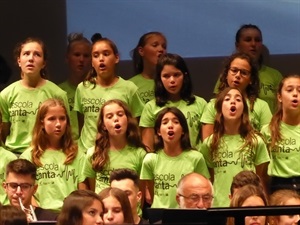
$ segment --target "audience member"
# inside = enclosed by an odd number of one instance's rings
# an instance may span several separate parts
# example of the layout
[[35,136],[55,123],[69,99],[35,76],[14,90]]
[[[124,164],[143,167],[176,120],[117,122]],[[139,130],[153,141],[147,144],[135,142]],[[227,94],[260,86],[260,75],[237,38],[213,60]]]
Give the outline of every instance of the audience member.
[[130,202],[131,208],[132,213],[134,221],[134,224],[138,224],[140,225],[145,224],[149,224],[149,222],[141,217],[139,216],[138,211],[140,208],[143,193],[140,190],[140,182],[138,174],[134,171],[130,169],[115,169],[110,175],[110,179],[111,187],[116,188],[118,188],[124,191],[127,195]]
[[3,186],[5,189],[8,198],[11,205],[15,206],[23,210],[26,214],[29,222],[45,220],[52,221],[56,220],[57,214],[49,210],[34,206],[31,205],[31,201],[33,196],[36,192],[39,186],[36,183],[36,179],[37,171],[36,166],[29,161],[24,159],[17,159],[8,163],[6,169],[6,178],[4,183],[3,181]]
[[[284,189],[283,189],[275,191],[270,197],[270,200],[269,205],[272,206],[282,206],[287,205],[291,206],[295,205],[300,206],[300,195],[294,190]],[[269,221],[270,225],[297,225],[300,219],[299,215],[282,215],[278,216],[271,216],[269,217]]]
[[88,190],[74,190],[70,195],[66,197],[63,204],[62,209],[58,217],[57,224],[58,225],[104,225],[103,219],[104,207],[102,202],[99,197],[95,192]]
[[209,179],[208,179],[200,174],[192,172],[192,173],[187,174],[180,179],[178,183],[176,198],[179,208],[185,209],[188,208],[193,208],[204,209],[211,208],[212,206],[214,193],[213,192],[213,188],[212,184]]
[[103,215],[104,223],[105,225],[112,224],[123,224],[128,223],[132,224],[134,223],[129,200],[126,193],[120,189],[116,188],[109,187],[104,189],[99,193],[100,198],[102,201],[104,205],[104,217]]
[[233,178],[230,189],[229,199],[231,199],[235,192],[242,187],[248,184],[252,184],[253,185],[261,188],[264,189],[263,185],[260,178],[254,171],[248,170],[243,170],[236,174]]
[[[230,207],[244,207],[263,206],[267,206],[268,204],[267,198],[263,190],[260,188],[256,186],[249,184],[248,184],[239,189],[233,196],[230,202]],[[267,223],[266,216],[246,216],[245,219],[245,225],[251,225],[255,224],[260,225],[267,225]],[[239,224],[235,224],[234,218],[229,217],[227,225],[241,225]]]
[[0,206],[0,225],[28,225],[26,214],[20,209],[14,206],[10,205]]

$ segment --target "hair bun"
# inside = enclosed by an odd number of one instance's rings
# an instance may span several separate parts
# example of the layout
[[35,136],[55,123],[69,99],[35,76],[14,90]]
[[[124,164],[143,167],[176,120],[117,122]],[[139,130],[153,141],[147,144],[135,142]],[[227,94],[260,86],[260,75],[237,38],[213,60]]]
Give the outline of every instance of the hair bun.
[[94,43],[101,39],[102,39],[102,35],[100,33],[96,33],[92,35],[91,39],[92,43]]

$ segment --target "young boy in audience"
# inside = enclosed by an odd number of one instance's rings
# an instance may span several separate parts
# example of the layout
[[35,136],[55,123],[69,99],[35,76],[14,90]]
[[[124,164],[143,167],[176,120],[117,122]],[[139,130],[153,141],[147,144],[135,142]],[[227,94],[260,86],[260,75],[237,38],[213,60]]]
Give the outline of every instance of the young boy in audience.
[[27,215],[28,221],[32,222],[36,220],[40,221],[41,220],[53,221],[56,220],[57,214],[52,212],[52,211],[37,207],[32,206],[31,203],[32,198],[36,191],[39,186],[35,183],[36,175],[36,166],[29,161],[24,159],[17,159],[8,163],[6,169],[6,177],[5,182],[2,183],[8,198],[11,205],[21,208]]
[[142,197],[142,193],[139,189],[139,177],[135,171],[128,169],[123,168],[125,169],[117,169],[111,172],[110,177],[110,181],[111,187],[118,188],[124,191],[127,195],[129,199],[134,220],[134,224],[139,224],[137,225],[145,224],[149,224],[149,222],[138,215],[139,207]]

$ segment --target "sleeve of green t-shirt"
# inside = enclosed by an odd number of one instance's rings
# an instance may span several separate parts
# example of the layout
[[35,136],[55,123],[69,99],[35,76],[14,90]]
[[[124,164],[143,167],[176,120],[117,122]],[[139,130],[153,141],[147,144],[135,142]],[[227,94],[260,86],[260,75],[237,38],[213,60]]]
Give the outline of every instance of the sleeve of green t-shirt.
[[143,180],[154,180],[154,168],[155,160],[157,156],[157,154],[155,153],[148,153],[144,158],[141,170],[140,179]]
[[83,166],[82,175],[81,179],[90,178],[96,178],[96,172],[92,167],[92,163],[91,158],[94,152],[94,147],[93,147],[89,149],[88,150],[83,160]]
[[265,143],[262,138],[257,136],[257,143],[256,156],[254,162],[256,166],[270,161],[270,159],[266,144]]
[[211,99],[206,105],[204,109],[203,113],[201,117],[201,123],[208,124],[214,124],[216,114],[215,105],[215,99]]
[[[198,159],[195,166],[195,172],[199,173],[206,177],[206,178],[210,178],[209,172],[207,167],[206,162],[204,158],[202,153],[195,151],[195,154],[199,154]],[[194,151],[193,149],[192,151]]]
[[139,126],[142,127],[153,128],[155,123],[155,118],[154,109],[152,107],[153,101],[156,101],[154,100],[150,100],[145,106],[142,113],[140,120]]
[[213,162],[212,162],[210,154],[210,140],[212,136],[211,136],[207,138],[206,138],[200,148],[200,152],[201,152],[205,160],[206,164],[208,168],[214,168]]

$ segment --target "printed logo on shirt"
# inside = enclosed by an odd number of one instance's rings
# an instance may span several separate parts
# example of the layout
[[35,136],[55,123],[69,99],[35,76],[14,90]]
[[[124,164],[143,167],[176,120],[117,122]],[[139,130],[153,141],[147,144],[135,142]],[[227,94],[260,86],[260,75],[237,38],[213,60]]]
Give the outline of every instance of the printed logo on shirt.
[[188,111],[187,113],[187,117],[186,117],[188,124],[188,125],[191,129],[193,126],[198,127],[200,127],[200,115],[194,112],[192,112]]
[[106,101],[105,99],[101,98],[82,98],[83,112],[83,113],[92,112],[98,112],[96,113],[100,112],[101,107]]
[[[42,103],[40,101],[37,108],[34,103],[33,105],[33,102],[29,101],[25,101],[23,102],[19,101],[17,102],[13,102],[10,109],[9,108],[10,116],[12,117],[16,117],[20,116],[25,117],[29,114],[36,115],[37,112],[40,104]],[[12,121],[15,121],[13,118]]]
[[149,91],[139,92],[139,94],[144,103],[146,103],[151,100],[154,99],[154,90],[147,90]]
[[[96,182],[97,184],[101,183],[105,183],[105,184],[109,185],[109,181],[110,173],[116,169],[114,168],[110,168],[112,169],[104,169],[100,172],[102,173],[97,173],[96,178],[97,182]],[[96,187],[101,187],[101,185],[100,185]]]
[[166,173],[168,174],[155,174],[154,177],[155,189],[160,189],[164,190],[172,188],[177,188],[177,181],[181,178],[176,178],[176,175],[171,173]]
[[276,90],[273,85],[269,84],[260,83],[260,90],[263,94],[264,93],[265,96],[266,94],[267,96],[268,92],[274,93],[272,94],[276,93]]
[[[227,149],[217,153],[216,156],[216,157],[213,162],[214,163],[214,167],[217,167],[221,168],[222,167],[226,167],[230,165],[238,165],[242,168],[249,167],[253,167],[254,165],[254,152],[249,150],[245,148],[244,147],[243,152],[235,153],[232,151],[230,151]],[[238,153],[238,157],[234,156]]]
[[284,156],[276,155],[279,153],[287,153],[300,152],[300,147],[297,143],[297,140],[294,138],[288,138],[286,139],[282,139],[284,140],[280,141],[279,145],[272,149],[271,152],[276,154],[271,155],[274,157],[272,158],[287,158],[289,157],[285,154]]
[[[76,183],[78,176],[78,174],[76,174],[76,170],[68,165],[64,165],[60,166],[58,164],[54,163],[49,163],[51,164],[45,164],[41,167],[38,168],[36,179],[38,180],[43,179],[62,178],[66,181],[68,181],[72,179],[74,183]],[[44,181],[43,184],[45,184]]]

